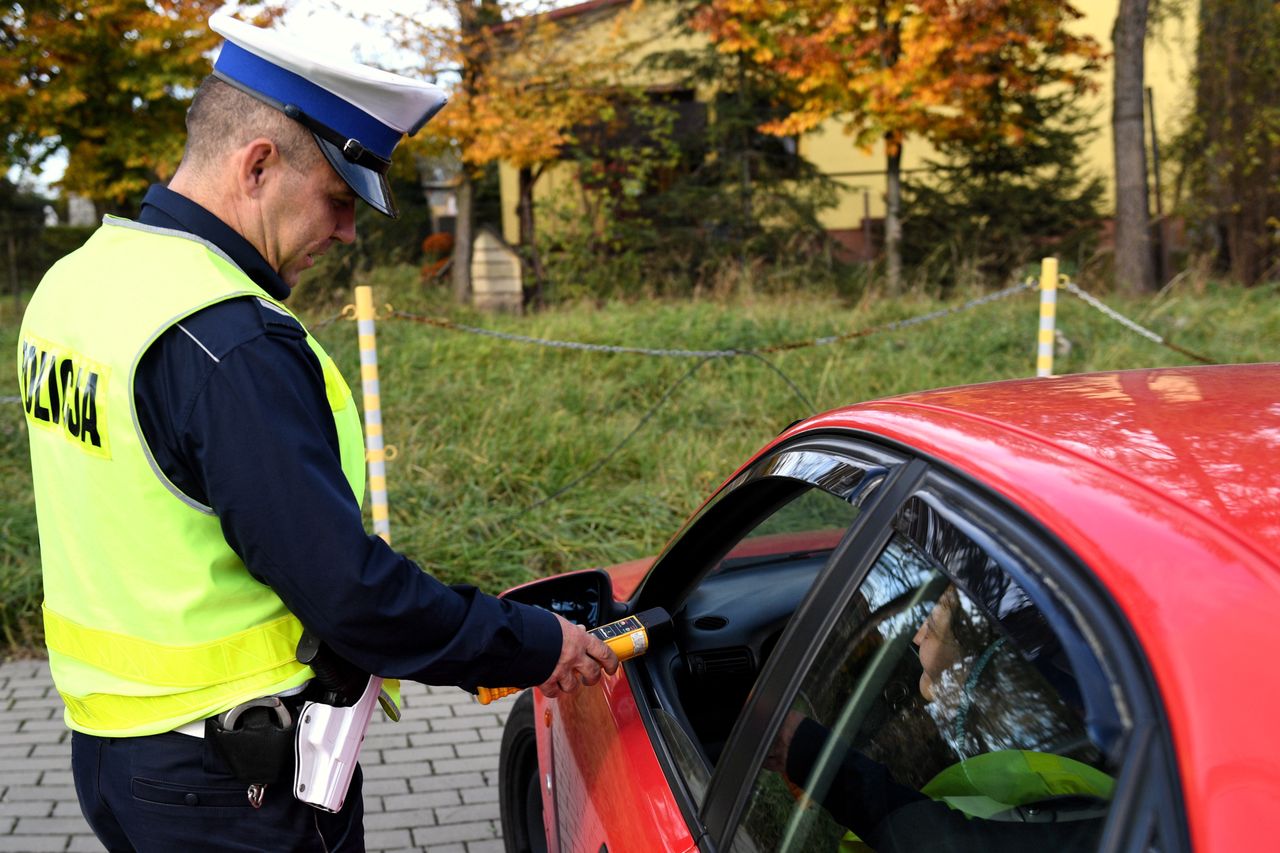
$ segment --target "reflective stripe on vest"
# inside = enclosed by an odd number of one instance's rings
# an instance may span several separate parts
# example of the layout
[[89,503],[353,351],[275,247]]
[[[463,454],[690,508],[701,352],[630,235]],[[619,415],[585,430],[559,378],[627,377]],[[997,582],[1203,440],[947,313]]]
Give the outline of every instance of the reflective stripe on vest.
[[86,662],[114,675],[176,690],[196,690],[212,684],[227,682],[275,669],[294,660],[302,625],[293,616],[286,616],[215,641],[193,646],[165,645],[114,632],[103,631],[77,624],[45,608],[44,613],[45,642],[49,650]]
[[[45,584],[44,612],[51,672],[67,706],[67,725],[92,734],[118,736],[153,734],[225,710],[244,700],[298,686],[311,672],[293,659],[301,626],[271,589],[254,579],[226,542],[216,515],[178,490],[157,467],[138,426],[133,398],[134,373],[143,354],[162,333],[203,307],[232,298],[255,297],[289,315],[218,250],[188,235],[109,218],[83,247],[57,263],[41,283],[28,305],[19,339],[18,364],[29,434]],[[339,442],[342,468],[358,504],[364,496],[364,455],[359,416],[349,389],[331,359],[308,333],[307,341],[322,367]]]

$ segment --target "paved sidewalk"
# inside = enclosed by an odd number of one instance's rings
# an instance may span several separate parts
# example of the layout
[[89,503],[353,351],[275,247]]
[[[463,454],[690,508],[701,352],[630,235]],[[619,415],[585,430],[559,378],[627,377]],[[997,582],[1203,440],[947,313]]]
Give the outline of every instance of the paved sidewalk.
[[[496,776],[502,727],[513,699],[482,707],[457,688],[435,688],[405,684],[403,719],[398,724],[380,720],[372,726],[363,750],[366,843],[370,853],[421,851],[428,853],[500,853],[502,849]],[[103,851],[80,815],[70,772],[70,734],[62,722],[62,704],[53,688],[46,663],[39,661],[0,662],[0,852],[37,853],[44,851]]]

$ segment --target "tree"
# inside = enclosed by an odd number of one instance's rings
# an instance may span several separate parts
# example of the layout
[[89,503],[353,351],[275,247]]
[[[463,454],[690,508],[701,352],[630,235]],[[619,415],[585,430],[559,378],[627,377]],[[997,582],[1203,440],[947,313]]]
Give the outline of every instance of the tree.
[[[501,23],[501,7],[493,0],[456,0],[460,60],[459,81],[455,93],[463,103],[477,92],[478,84],[486,75],[491,59],[485,32]],[[470,272],[474,219],[474,181],[471,168],[464,167],[460,171],[460,179],[457,187],[454,252],[452,275],[455,300],[464,303],[469,296],[471,287]]]
[[[819,220],[819,210],[835,205],[838,186],[803,157],[795,138],[762,133],[761,122],[783,117],[773,90],[773,76],[744,51],[722,52],[701,38],[702,45],[684,45],[650,56],[644,64],[665,79],[668,89],[689,99],[667,105],[676,112],[673,141],[679,146],[678,175],[640,198],[641,205],[657,230],[665,250],[676,249],[697,259],[692,274],[695,284],[722,274],[725,259],[732,256],[740,265],[775,258],[801,244],[822,244],[829,239]],[[688,3],[675,20],[685,28],[698,7]],[[703,104],[694,99],[698,93],[710,94]]]
[[958,283],[959,273],[967,269],[993,281],[1005,281],[1026,263],[1050,253],[1069,258],[1079,256],[1093,245],[1102,217],[1100,209],[1105,189],[1101,176],[1083,174],[1080,163],[1084,143],[1092,133],[1084,116],[1061,94],[1027,93],[1018,94],[1022,109],[1039,117],[1035,130],[1015,144],[993,134],[978,145],[953,140],[941,145],[942,161],[932,164],[926,177],[903,182],[907,214],[904,224],[904,254],[924,267],[931,282],[946,287]]
[[1133,292],[1152,291],[1156,286],[1153,259],[1150,242],[1147,171],[1144,129],[1144,49],[1148,18],[1148,0],[1120,0],[1113,36],[1115,48],[1115,67],[1113,113],[1113,134],[1115,157],[1116,222],[1115,245],[1115,272],[1117,284],[1123,289]]
[[1088,89],[1100,56],[1098,46],[1090,38],[1071,35],[1065,26],[1080,15],[1066,0],[916,0],[794,0],[705,0],[694,22],[726,52],[746,52],[776,75],[789,114],[762,127],[781,135],[809,131],[828,118],[839,118],[857,146],[883,140],[886,156],[886,257],[889,288],[900,288],[900,167],[904,141],[913,134],[937,144],[977,133],[996,133],[1015,141],[1030,130],[1030,118],[1015,108],[993,117],[989,108],[993,94],[1056,85],[1077,94]]
[[1200,10],[1200,23],[1195,72],[1195,104],[1188,125],[1177,142],[1175,155],[1180,162],[1189,197],[1185,206],[1190,220],[1209,233],[1220,264],[1237,281],[1251,285],[1275,270],[1280,257],[1280,239],[1276,238],[1280,217],[1280,93],[1275,82],[1280,76],[1280,15],[1272,0],[1203,0]]
[[520,170],[518,212],[526,265],[535,283],[526,289],[526,301],[540,301],[547,275],[539,251],[533,188],[548,166],[559,159],[574,140],[575,128],[589,125],[610,109],[610,93],[621,88],[617,80],[624,48],[619,38],[593,44],[566,44],[566,27],[558,23],[554,13],[520,16],[514,6],[493,0],[457,0],[453,7],[454,22],[447,27],[420,25],[409,33],[405,41],[424,57],[427,74],[455,80],[450,105],[426,127],[424,145],[449,145],[457,149],[465,168],[475,170],[500,160]]
[[32,277],[40,273],[35,248],[39,236],[44,226],[44,210],[49,202],[0,176],[0,257],[16,307],[19,300],[22,287]]
[[3,141],[6,162],[36,169],[60,149],[67,151],[68,163],[62,186],[121,210],[150,183],[170,176],[181,158],[185,110],[197,84],[211,69],[206,57],[221,39],[207,27],[207,17],[225,4],[217,0],[36,0],[7,6],[0,13],[0,113],[6,130]]

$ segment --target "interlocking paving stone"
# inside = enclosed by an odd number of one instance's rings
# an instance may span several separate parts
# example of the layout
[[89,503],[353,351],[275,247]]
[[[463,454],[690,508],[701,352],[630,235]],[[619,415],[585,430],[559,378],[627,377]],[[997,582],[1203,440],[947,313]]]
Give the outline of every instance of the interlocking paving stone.
[[463,774],[415,775],[408,779],[411,792],[422,792],[446,789],[458,789],[475,787],[484,785],[485,781],[482,775],[477,773]]
[[[366,843],[369,853],[499,853],[503,850],[497,807],[497,747],[512,700],[481,707],[459,689],[403,684],[403,721],[375,720],[366,740],[362,762],[365,766]],[[81,817],[70,772],[70,733],[62,723],[63,708],[44,661],[9,661],[0,663],[0,853],[103,853],[100,845]]]
[[466,846],[466,853],[505,853],[505,848],[501,839],[468,842]]
[[499,832],[493,821],[481,821],[483,822],[454,824],[416,828],[411,830],[414,843],[426,849],[437,844],[461,841],[476,841],[493,839]]

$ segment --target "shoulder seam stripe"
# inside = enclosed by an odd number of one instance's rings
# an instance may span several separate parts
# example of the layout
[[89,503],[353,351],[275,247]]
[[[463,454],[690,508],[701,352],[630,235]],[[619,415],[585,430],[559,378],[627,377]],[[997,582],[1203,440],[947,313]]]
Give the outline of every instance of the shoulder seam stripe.
[[220,363],[220,359],[215,356],[204,344],[191,333],[179,322],[176,326],[193,341],[216,363]]
[[268,300],[258,297],[257,296],[258,301],[264,306],[283,316],[288,317],[292,319],[292,315],[288,312]]

